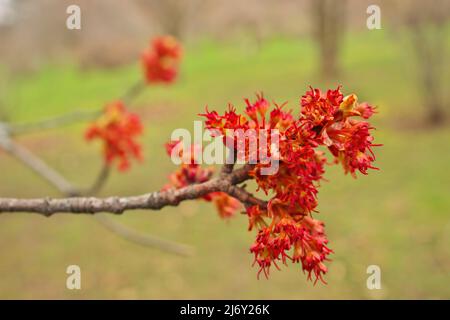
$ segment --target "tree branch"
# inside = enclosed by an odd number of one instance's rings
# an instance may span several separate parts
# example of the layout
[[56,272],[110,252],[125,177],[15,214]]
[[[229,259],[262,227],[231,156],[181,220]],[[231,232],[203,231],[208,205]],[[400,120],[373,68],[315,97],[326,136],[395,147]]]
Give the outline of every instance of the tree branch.
[[95,219],[99,222],[106,228],[110,231],[127,240],[132,242],[146,247],[150,247],[158,249],[162,251],[171,253],[183,256],[190,256],[194,253],[194,249],[190,246],[165,240],[155,236],[148,234],[144,234],[128,227],[122,224],[117,222],[104,214],[94,214]]
[[235,186],[231,186],[229,190],[228,191],[229,195],[230,195],[239,200],[247,207],[255,205],[257,205],[263,208],[267,207],[267,201],[262,200],[258,198],[257,198],[243,188],[241,187]]
[[146,87],[147,84],[143,81],[138,81],[133,85],[125,92],[121,98],[122,101],[126,104],[127,104],[131,103],[133,99],[134,99],[141,94]]
[[157,192],[137,196],[125,197],[112,197],[104,198],[86,197],[64,198],[56,199],[48,198],[28,199],[0,198],[0,213],[5,212],[27,212],[38,213],[46,216],[50,216],[56,213],[91,214],[102,212],[120,214],[127,210],[158,210],[166,206],[176,206],[181,202],[186,200],[197,199],[209,193],[219,191],[225,192],[244,203],[249,203],[265,205],[265,202],[260,202],[255,200],[246,192],[232,187],[248,179],[248,166],[244,166],[225,177],[214,178],[201,184],[194,184],[180,189]]
[[195,199],[212,192],[221,191],[220,185],[222,181],[217,179],[213,179],[201,185],[192,185],[181,189],[157,192],[137,196],[125,197],[110,197],[106,198],[86,197],[58,198],[60,199],[50,198],[25,199],[5,198],[0,198],[0,212],[32,212],[50,216],[56,213],[79,213],[92,214],[100,212],[105,212],[119,214],[127,210],[148,209],[158,210],[166,206],[177,206],[182,200]]
[[[96,110],[77,111],[52,118],[34,122],[4,125],[9,135],[16,136],[14,135],[24,134],[41,130],[55,128],[64,126],[79,122],[95,120],[102,113],[102,109],[94,109]],[[130,103],[134,99],[143,92],[146,87],[146,83],[143,81],[138,81],[125,92],[120,99],[126,104]]]
[[94,182],[90,188],[89,188],[81,194],[78,194],[78,196],[81,196],[82,194],[87,195],[95,195],[100,192],[100,191],[103,187],[108,179],[108,178],[110,174],[110,168],[108,165],[104,164],[102,168]]
[[85,111],[78,111],[66,114],[52,118],[39,121],[33,122],[14,124],[9,124],[7,127],[8,133],[14,136],[42,130],[46,129],[50,129],[64,126],[84,121],[88,121],[96,119],[101,113],[101,110],[89,110]]
[[50,167],[44,162],[27,149],[16,143],[6,135],[4,131],[2,132],[0,127],[0,148],[4,149],[8,153],[13,156],[24,164],[30,168],[36,173],[53,185],[64,194],[70,196],[77,194],[76,188],[61,175],[56,171]]

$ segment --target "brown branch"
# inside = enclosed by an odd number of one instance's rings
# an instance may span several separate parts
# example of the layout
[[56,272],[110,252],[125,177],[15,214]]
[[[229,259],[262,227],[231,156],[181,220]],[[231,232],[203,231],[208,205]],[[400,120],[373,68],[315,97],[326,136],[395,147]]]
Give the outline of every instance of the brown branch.
[[122,213],[126,210],[149,209],[158,210],[166,206],[177,206],[182,200],[195,199],[212,192],[219,191],[226,189],[219,186],[223,184],[223,180],[214,179],[199,185],[193,185],[180,189],[161,192],[155,192],[138,196],[124,197],[110,197],[106,198],[84,197],[65,198],[55,199],[49,198],[27,199],[0,198],[0,212],[32,212],[50,216],[55,213],[79,213],[92,214],[100,212],[105,212],[118,214]]
[[238,169],[235,169],[229,176],[232,185],[236,185],[241,183],[247,180],[251,179],[249,172],[253,169],[254,165],[249,164],[245,164],[244,166]]
[[92,214],[102,212],[120,214],[127,210],[158,210],[166,206],[177,206],[180,202],[199,198],[209,193],[219,191],[225,192],[244,203],[251,203],[263,205],[266,203],[261,202],[257,203],[249,194],[233,187],[235,184],[240,183],[248,179],[248,165],[233,172],[226,177],[214,178],[204,183],[191,185],[180,189],[157,192],[137,196],[125,197],[110,197],[106,198],[86,197],[64,198],[56,199],[48,198],[28,199],[0,198],[0,212],[27,212],[38,213],[46,216],[50,216],[57,213]]
[[256,197],[244,189],[244,188],[236,186],[231,186],[229,190],[228,189],[228,194],[239,200],[247,207],[255,205],[257,205],[263,208],[267,207],[267,202]]
[[236,162],[237,156],[237,154],[235,150],[233,150],[232,153],[228,153],[225,163],[222,167],[221,174],[223,176],[229,175],[233,170]]

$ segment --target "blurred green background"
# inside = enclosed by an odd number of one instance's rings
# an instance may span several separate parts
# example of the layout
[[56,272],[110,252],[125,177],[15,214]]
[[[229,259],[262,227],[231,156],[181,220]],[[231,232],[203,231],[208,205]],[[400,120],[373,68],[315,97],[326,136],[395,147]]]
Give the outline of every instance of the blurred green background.
[[[56,215],[49,219],[31,214],[1,214],[0,220],[0,298],[15,298],[210,299],[261,299],[450,298],[450,199],[448,195],[450,184],[450,128],[448,124],[450,69],[449,63],[450,27],[447,10],[443,16],[432,13],[418,22],[413,12],[427,12],[424,5],[410,0],[408,7],[396,6],[394,1],[378,2],[382,11],[382,30],[368,30],[365,25],[367,2],[331,1],[331,7],[344,6],[343,27],[340,32],[334,73],[322,72],[325,57],[320,54],[325,46],[314,31],[320,17],[309,13],[320,11],[307,1],[279,1],[287,10],[274,12],[274,1],[261,1],[256,7],[268,6],[266,15],[291,15],[284,20],[271,19],[234,25],[226,35],[207,29],[182,26],[178,31],[191,30],[177,35],[184,42],[185,54],[179,81],[171,87],[149,87],[131,106],[145,122],[144,147],[145,163],[136,165],[126,174],[114,172],[100,195],[132,195],[160,189],[175,166],[167,158],[163,145],[175,128],[191,128],[206,105],[222,112],[229,101],[243,109],[242,99],[262,90],[266,97],[277,102],[289,101],[289,107],[298,112],[300,97],[310,85],[326,89],[342,84],[344,93],[356,93],[361,101],[367,101],[378,106],[378,113],[373,117],[375,141],[384,145],[375,149],[379,170],[356,179],[344,175],[340,166],[329,166],[319,194],[319,219],[325,221],[333,255],[326,278],[328,285],[308,283],[299,265],[291,265],[280,272],[273,269],[269,280],[256,278],[257,268],[252,268],[253,256],[248,252],[255,235],[247,230],[246,216],[238,216],[227,222],[220,219],[212,205],[199,201],[181,203],[179,207],[153,211],[128,212],[112,219],[143,232],[194,246],[197,252],[191,257],[180,257],[128,242],[107,230],[90,216]],[[137,52],[129,62],[126,58],[106,64],[80,55],[78,49],[65,50],[35,50],[39,59],[35,62],[33,47],[1,61],[0,120],[15,123],[44,119],[76,110],[96,109],[122,95],[127,88],[142,77]],[[83,133],[87,123],[20,136],[18,141],[39,155],[77,185],[90,185],[101,165],[100,144],[84,142]],[[0,196],[5,197],[59,196],[58,192],[0,149]],[[66,267],[72,264],[80,265],[82,273],[82,290],[66,290]],[[382,290],[368,290],[366,268],[370,265],[379,265],[382,273]],[[156,22],[154,28],[139,27],[145,37],[135,41],[141,50],[150,35],[163,32],[179,33],[172,27]],[[105,37],[96,38],[113,45],[98,54],[120,57],[122,41]],[[94,33],[95,24],[87,23],[67,48],[78,48],[84,33]],[[0,29],[0,35],[17,44],[18,35],[12,36],[15,21]],[[192,15],[212,12],[225,1],[215,1]],[[286,20],[298,27],[260,28],[268,24]],[[432,90],[427,90],[427,72],[432,72]],[[159,7],[149,7],[152,14],[162,14]],[[42,1],[41,5],[51,7],[56,1]],[[129,18],[114,22],[123,28]],[[418,47],[416,39],[419,31],[424,33]],[[297,4],[303,9],[295,12],[289,8]],[[53,38],[44,32],[44,36],[51,45]],[[238,8],[233,6],[227,14],[232,15]],[[86,14],[95,16],[96,6]],[[38,3],[24,1],[26,7]]]

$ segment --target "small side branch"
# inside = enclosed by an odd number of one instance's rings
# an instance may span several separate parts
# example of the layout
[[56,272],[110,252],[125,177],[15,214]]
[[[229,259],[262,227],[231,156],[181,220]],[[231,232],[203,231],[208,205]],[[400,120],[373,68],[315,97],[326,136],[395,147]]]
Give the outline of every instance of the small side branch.
[[0,135],[0,148],[1,148],[30,168],[36,173],[53,185],[64,194],[69,196],[77,194],[77,190],[73,187],[71,183],[67,181],[64,177],[27,149],[18,144],[5,135]]
[[257,205],[263,208],[267,207],[267,201],[262,200],[256,197],[244,189],[244,188],[236,186],[231,186],[229,190],[228,191],[229,195],[230,195],[239,200],[247,207]]
[[83,192],[83,194],[88,195],[95,195],[100,192],[100,191],[103,187],[107,181],[110,174],[110,168],[108,165],[104,164],[102,168],[94,182],[90,188]]
[[95,119],[101,114],[101,110],[90,110],[86,111],[79,111],[66,114],[52,118],[39,121],[26,123],[12,124],[8,125],[8,130],[9,134],[14,136],[48,129],[56,128],[69,125],[80,122],[86,121],[90,121]]
[[[78,111],[39,121],[24,123],[12,124],[4,125],[9,135],[14,136],[22,134],[25,134],[42,130],[62,127],[76,123],[86,121],[90,121],[94,120],[100,116],[102,112],[102,109],[93,109],[95,110]],[[120,99],[126,104],[130,103],[143,92],[146,87],[146,83],[143,81],[138,81],[125,92]]]
[[115,221],[109,217],[104,214],[97,214],[93,216],[99,222],[106,228],[110,231],[123,238],[134,243],[147,247],[155,248],[164,252],[172,253],[177,255],[186,256],[190,256],[194,253],[194,249],[190,246],[177,243],[173,242],[148,234],[144,234]]

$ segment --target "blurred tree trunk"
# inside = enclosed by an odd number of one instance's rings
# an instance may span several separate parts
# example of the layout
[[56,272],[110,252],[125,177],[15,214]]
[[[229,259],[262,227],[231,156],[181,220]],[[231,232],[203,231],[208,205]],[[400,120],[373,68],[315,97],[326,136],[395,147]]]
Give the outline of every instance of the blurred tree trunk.
[[410,0],[406,9],[402,8],[403,2],[399,7],[399,12],[403,13],[405,24],[411,35],[412,42],[415,53],[419,84],[426,110],[426,120],[428,124],[435,126],[442,124],[445,120],[444,104],[444,78],[446,51],[446,38],[447,34],[445,28],[450,18],[450,5],[448,1],[442,1],[436,0],[431,3],[414,0]]
[[424,102],[427,108],[426,119],[429,124],[434,125],[439,125],[444,121],[445,115],[443,109],[442,93],[443,75],[443,55],[445,48],[445,35],[442,29],[436,28],[432,30],[427,30],[426,26],[422,24],[414,24],[412,27],[412,37],[414,48],[416,52],[416,58],[419,75],[420,85],[424,99]]
[[153,17],[158,23],[162,32],[173,36],[181,40],[185,37],[188,25],[191,19],[195,19],[195,16],[204,4],[204,0],[137,0],[138,6],[145,12],[149,13],[149,16]]
[[319,48],[320,62],[320,73],[326,80],[337,76],[339,69],[339,57],[340,49],[345,29],[345,22],[346,0],[339,1],[333,0],[312,0],[312,14],[314,26],[314,38],[316,41]]

